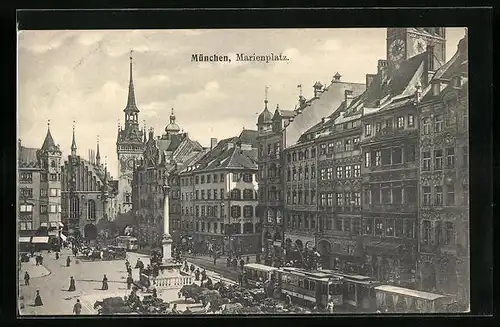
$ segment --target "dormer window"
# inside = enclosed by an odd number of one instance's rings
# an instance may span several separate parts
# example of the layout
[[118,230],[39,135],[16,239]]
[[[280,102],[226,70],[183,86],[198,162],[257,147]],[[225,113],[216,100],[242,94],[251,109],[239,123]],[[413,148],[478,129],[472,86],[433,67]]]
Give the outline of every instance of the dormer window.
[[438,96],[440,93],[440,84],[439,82],[435,82],[434,84],[433,82],[432,88],[432,92],[434,96]]
[[452,82],[454,87],[461,87],[461,81],[462,83],[461,78],[462,80],[461,76],[454,76]]

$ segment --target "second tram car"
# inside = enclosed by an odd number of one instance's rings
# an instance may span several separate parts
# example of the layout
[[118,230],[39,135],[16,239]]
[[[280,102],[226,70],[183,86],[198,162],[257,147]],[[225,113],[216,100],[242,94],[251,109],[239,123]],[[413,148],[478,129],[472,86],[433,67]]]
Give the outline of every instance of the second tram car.
[[245,274],[248,281],[249,286],[255,287],[258,281],[262,283],[267,280],[271,280],[273,273],[279,269],[274,267],[255,263],[256,264],[244,264],[243,270]]
[[293,298],[309,306],[314,305],[325,307],[331,301],[335,306],[339,306],[343,304],[343,284],[342,277],[339,277],[316,271],[307,271],[303,269],[286,267],[277,270],[278,276],[278,282],[282,292],[289,295]]

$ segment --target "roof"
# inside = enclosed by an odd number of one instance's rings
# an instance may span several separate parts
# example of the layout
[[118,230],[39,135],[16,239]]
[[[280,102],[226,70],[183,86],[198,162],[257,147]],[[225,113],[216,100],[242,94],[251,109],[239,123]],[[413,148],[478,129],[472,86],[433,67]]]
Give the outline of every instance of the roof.
[[[317,97],[309,100],[305,102],[293,112],[295,113],[294,120],[286,127],[286,138],[287,142],[286,147],[297,143],[302,135],[307,131],[314,127],[319,127],[319,121],[326,117],[330,117],[334,111],[336,111],[345,99],[345,91],[349,90],[353,91],[353,95],[357,96],[366,90],[366,85],[361,83],[349,83],[334,81]],[[289,114],[290,112],[285,111],[284,114]]]
[[45,139],[41,148],[42,151],[56,152],[60,152],[60,150],[58,146],[55,143],[52,136],[49,128],[47,131],[47,133]]
[[272,122],[272,118],[273,116],[267,107],[267,99],[265,102],[265,107],[261,114],[258,117],[258,123],[270,123]]
[[40,149],[33,148],[29,148],[22,146],[19,147],[18,158],[18,164],[19,168],[40,168],[39,162],[37,156],[37,151]]
[[427,292],[414,290],[395,286],[389,285],[382,285],[374,287],[375,290],[392,293],[423,299],[431,301],[433,301],[440,298],[444,298],[447,297],[446,295],[438,294]]
[[253,149],[258,147],[258,141],[257,139],[258,135],[258,131],[254,130],[244,129],[243,130],[238,137],[240,142],[243,144],[247,144],[252,145]]
[[289,110],[277,109],[277,110],[281,117],[286,118],[288,118],[295,117],[297,114],[298,113],[292,110]]

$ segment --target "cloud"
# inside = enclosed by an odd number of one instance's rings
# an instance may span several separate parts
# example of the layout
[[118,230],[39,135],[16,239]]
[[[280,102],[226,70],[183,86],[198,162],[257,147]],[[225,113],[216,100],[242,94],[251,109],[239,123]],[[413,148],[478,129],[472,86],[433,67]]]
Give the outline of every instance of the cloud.
[[337,51],[341,49],[341,43],[339,40],[335,39],[330,39],[328,40],[317,47],[317,50],[322,51],[330,52]]

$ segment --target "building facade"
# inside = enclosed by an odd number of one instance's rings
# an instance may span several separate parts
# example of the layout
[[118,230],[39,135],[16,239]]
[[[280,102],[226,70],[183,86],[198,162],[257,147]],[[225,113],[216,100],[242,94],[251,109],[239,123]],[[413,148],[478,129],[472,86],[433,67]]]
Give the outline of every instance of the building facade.
[[41,227],[54,228],[59,228],[61,224],[61,157],[62,153],[52,137],[49,127],[41,149],[23,147],[19,140],[18,149],[18,186],[19,196],[18,201],[19,205],[18,222],[19,231],[22,234],[30,235]]
[[137,219],[139,243],[143,246],[148,245],[154,247],[161,246],[161,239],[163,231],[163,193],[162,188],[163,176],[168,172],[170,189],[169,198],[170,229],[173,239],[177,241],[180,235],[181,227],[181,188],[179,172],[186,165],[204,149],[198,142],[190,139],[187,133],[181,133],[172,108],[169,123],[166,127],[163,135],[155,137],[153,129],[149,130],[149,137],[145,143],[142,158],[134,168],[133,183],[133,212]]
[[187,188],[183,198],[193,196],[193,201],[184,206],[189,212],[191,203],[194,216],[194,241],[200,251],[240,252],[244,254],[260,252],[261,244],[260,240],[261,226],[256,214],[256,209],[258,201],[257,166],[257,132],[252,130],[243,130],[239,136],[223,140],[213,147],[207,154],[197,161],[192,168],[181,174],[185,184],[189,185],[192,176],[193,180],[192,190]]
[[469,302],[469,261],[468,228],[469,222],[468,131],[468,68],[467,37],[460,41],[456,53],[449,62],[436,72],[431,84],[429,92],[424,96],[419,104],[420,135],[420,169],[419,252],[419,265],[420,289],[455,295],[458,302],[467,306]]
[[118,126],[117,140],[116,144],[119,174],[118,177],[118,209],[119,213],[124,213],[129,212],[132,208],[132,183],[134,166],[140,163],[144,150],[144,145],[146,141],[146,131],[139,128],[139,110],[136,104],[133,80],[133,71],[132,54],[130,57],[130,74],[127,104],[123,111],[125,114],[125,127]]
[[71,149],[71,153],[61,168],[62,198],[61,196],[63,222],[68,233],[76,236],[80,236],[88,240],[96,240],[99,232],[99,224],[114,220],[116,216],[116,198],[118,194],[116,186],[107,170],[107,167],[101,163],[100,157],[99,144],[97,144],[97,151],[95,157],[92,156],[87,160],[77,154],[77,147],[75,135],[75,130],[73,127],[73,133]]

